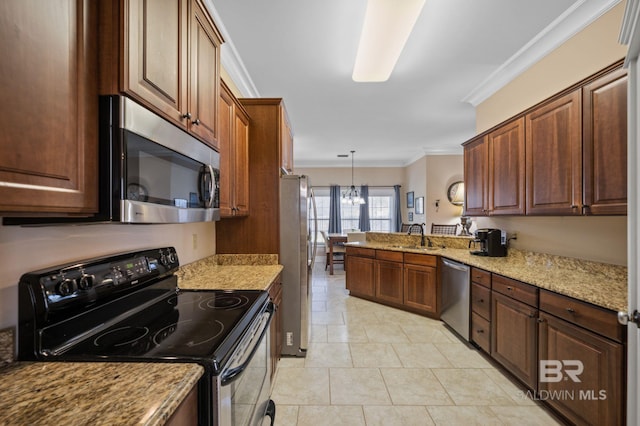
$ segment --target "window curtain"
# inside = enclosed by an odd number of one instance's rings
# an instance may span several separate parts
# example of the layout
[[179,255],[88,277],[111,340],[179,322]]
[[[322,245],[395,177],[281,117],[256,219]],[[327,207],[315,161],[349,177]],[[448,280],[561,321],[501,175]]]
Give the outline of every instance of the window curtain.
[[360,205],[359,218],[359,229],[363,232],[371,230],[370,225],[369,204],[369,200],[368,185],[361,185],[360,190],[360,196],[364,199],[365,203]]
[[394,206],[393,211],[391,215],[391,230],[394,232],[400,232],[402,223],[401,208],[400,185],[394,185]]
[[328,233],[341,233],[342,231],[341,225],[340,202],[340,187],[337,185],[331,185],[330,188],[329,213],[329,220]]

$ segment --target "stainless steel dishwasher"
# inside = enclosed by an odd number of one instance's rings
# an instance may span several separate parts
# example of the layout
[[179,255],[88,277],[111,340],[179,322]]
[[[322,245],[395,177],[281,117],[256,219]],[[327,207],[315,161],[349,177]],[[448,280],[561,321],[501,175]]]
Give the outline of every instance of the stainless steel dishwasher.
[[470,323],[469,319],[470,303],[470,267],[466,265],[443,258],[442,259],[442,303],[441,320],[447,324],[465,340],[469,341],[469,331]]

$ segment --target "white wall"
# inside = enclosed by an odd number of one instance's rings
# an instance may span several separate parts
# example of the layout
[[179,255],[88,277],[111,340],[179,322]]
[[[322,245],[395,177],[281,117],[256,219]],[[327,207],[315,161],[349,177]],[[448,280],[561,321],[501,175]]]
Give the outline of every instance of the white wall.
[[[373,186],[392,186],[398,184],[403,185],[404,181],[404,168],[400,167],[355,167],[353,183],[357,187],[363,184]],[[329,168],[313,167],[294,167],[294,174],[308,175],[313,186],[329,186],[335,184],[345,187],[351,186],[351,167],[333,167]]]
[[[76,226],[30,227],[0,226],[0,323],[0,328],[17,325],[17,285],[22,274],[39,269],[71,261],[142,248],[169,246],[176,247],[181,265],[215,254],[215,222],[208,223],[149,225],[100,224]],[[194,235],[196,239],[196,249],[193,243]]]

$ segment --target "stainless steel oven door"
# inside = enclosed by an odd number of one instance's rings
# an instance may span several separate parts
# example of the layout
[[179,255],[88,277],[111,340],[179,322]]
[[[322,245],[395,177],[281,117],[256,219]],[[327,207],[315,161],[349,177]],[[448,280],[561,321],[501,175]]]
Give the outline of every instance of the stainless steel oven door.
[[270,415],[273,422],[274,408],[270,408],[271,372],[269,326],[273,313],[273,308],[271,304],[269,309],[254,321],[238,346],[228,364],[219,376],[214,379],[217,398],[217,410],[214,409],[215,424],[221,426],[247,426],[262,425],[265,415]]

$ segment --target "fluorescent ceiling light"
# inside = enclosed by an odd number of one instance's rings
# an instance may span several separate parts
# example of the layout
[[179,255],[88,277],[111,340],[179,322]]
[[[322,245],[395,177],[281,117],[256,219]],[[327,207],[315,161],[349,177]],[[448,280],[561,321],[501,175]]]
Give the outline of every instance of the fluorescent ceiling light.
[[352,78],[355,82],[382,82],[388,79],[412,30],[426,0],[368,0],[365,17]]

